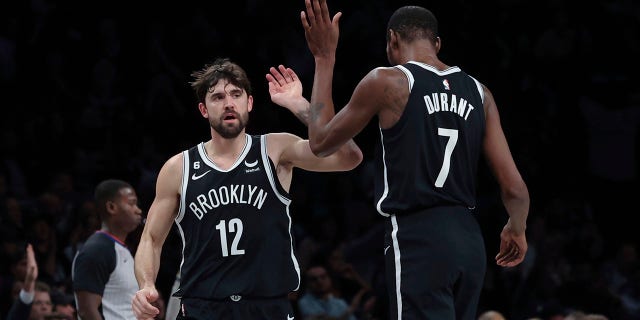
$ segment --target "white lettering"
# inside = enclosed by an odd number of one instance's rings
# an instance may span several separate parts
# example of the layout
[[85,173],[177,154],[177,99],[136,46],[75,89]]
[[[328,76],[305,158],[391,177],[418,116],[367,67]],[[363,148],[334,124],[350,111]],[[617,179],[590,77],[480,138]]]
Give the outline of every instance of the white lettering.
[[261,209],[267,198],[268,194],[265,190],[260,189],[256,186],[246,185],[232,185],[228,186],[221,186],[216,189],[211,189],[205,194],[196,195],[194,202],[190,202],[188,206],[198,219],[202,219],[203,216],[210,211],[219,207],[231,204],[244,204],[253,206],[259,209]]

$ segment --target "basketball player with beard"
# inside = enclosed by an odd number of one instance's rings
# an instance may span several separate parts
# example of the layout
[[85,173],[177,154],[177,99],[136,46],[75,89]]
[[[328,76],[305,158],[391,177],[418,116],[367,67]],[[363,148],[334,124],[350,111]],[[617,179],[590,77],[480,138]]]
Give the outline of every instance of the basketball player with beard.
[[[348,142],[330,157],[319,158],[312,153],[308,141],[290,133],[270,133],[262,135],[248,135],[244,130],[254,103],[250,82],[243,68],[228,59],[219,59],[192,74],[194,80],[191,84],[197,97],[199,111],[210,124],[210,139],[171,157],[161,168],[156,185],[156,196],[150,208],[135,258],[135,270],[140,289],[133,298],[132,305],[137,319],[153,319],[160,311],[151,304],[159,297],[155,284],[163,244],[175,220],[183,243],[182,261],[180,265],[180,287],[173,295],[180,298],[180,308],[177,319],[292,319],[295,314],[287,295],[300,287],[300,269],[294,252],[291,232],[290,199],[288,194],[294,167],[312,171],[345,171],[353,169],[362,162],[362,152],[352,140]],[[289,109],[305,108],[309,103],[302,95],[302,84],[291,69],[280,66],[271,69],[267,77],[272,101]]]

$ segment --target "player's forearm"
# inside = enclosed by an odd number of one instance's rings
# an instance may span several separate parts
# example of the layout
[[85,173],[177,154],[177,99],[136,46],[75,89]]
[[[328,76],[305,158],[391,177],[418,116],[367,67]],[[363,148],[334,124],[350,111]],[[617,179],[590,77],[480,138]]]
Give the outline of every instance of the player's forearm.
[[162,246],[154,244],[154,242],[150,236],[143,236],[138,247],[135,258],[135,275],[140,288],[155,286],[155,281],[159,270],[161,250]]
[[[354,139],[350,139],[336,150],[336,154],[345,165],[349,167],[347,170],[351,170],[361,163],[363,156],[361,149],[358,146],[353,140]],[[301,122],[307,126],[309,126],[310,108],[310,103],[305,100],[305,104],[299,103],[300,107],[294,113]]]
[[310,111],[310,103],[305,98],[304,101],[301,101],[296,104],[297,107],[291,108],[287,108],[292,111],[292,112],[300,122],[307,126],[309,125]]
[[510,222],[513,229],[518,233],[525,232],[530,200],[528,190],[525,183],[521,181],[521,182],[510,188],[503,189],[501,193],[502,200],[506,210],[510,217]]
[[313,87],[310,104],[309,121],[308,125],[309,129],[309,138],[312,151],[319,156],[326,156],[337,150],[338,146],[336,145],[333,146],[326,143],[327,131],[326,124],[334,117],[335,113],[332,97],[332,89],[333,71],[335,63],[335,59],[325,58],[327,59],[316,59],[315,73],[314,76]]

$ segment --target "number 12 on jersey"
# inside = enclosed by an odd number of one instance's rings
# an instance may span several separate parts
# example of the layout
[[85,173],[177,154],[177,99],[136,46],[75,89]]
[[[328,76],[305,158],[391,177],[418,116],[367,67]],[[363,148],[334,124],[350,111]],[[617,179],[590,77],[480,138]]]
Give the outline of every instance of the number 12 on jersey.
[[[238,245],[240,241],[242,234],[243,230],[243,226],[242,221],[238,218],[232,218],[228,223],[228,229],[229,233],[235,233],[231,247],[231,255],[243,255],[246,251],[243,249],[238,249]],[[219,230],[221,248],[223,257],[229,256],[228,244],[227,239],[227,224],[226,220],[220,220],[220,222],[216,225],[216,229]]]

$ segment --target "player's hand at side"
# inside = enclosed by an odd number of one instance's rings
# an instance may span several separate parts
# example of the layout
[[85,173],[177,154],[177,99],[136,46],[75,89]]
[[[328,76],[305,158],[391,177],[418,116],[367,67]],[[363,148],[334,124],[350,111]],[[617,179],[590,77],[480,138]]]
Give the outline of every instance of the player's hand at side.
[[135,315],[137,320],[153,320],[160,312],[160,310],[151,304],[159,298],[159,294],[155,287],[146,287],[138,291],[137,291],[132,300],[132,305],[133,311]]
[[265,75],[268,82],[268,87],[271,100],[275,103],[290,110],[295,113],[307,109],[308,105],[308,101],[302,96],[303,89],[302,84],[297,75],[291,68],[287,68],[280,64],[278,68],[272,67],[268,70],[271,72]]
[[330,58],[334,59],[339,37],[339,20],[342,14],[341,12],[337,12],[332,19],[330,16],[326,0],[305,0],[306,12],[302,11],[300,15],[301,20],[305,33],[305,37],[310,50],[316,59],[321,58]]
[[512,228],[510,223],[508,222],[503,229],[500,236],[500,250],[495,259],[497,264],[504,267],[512,267],[518,265],[524,260],[528,248],[525,231],[517,232]]

